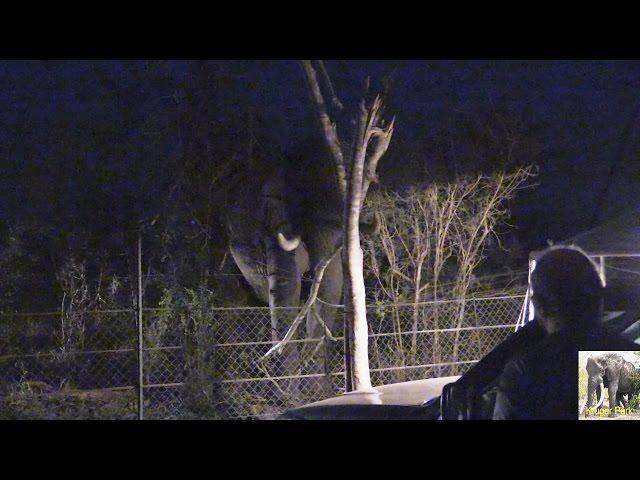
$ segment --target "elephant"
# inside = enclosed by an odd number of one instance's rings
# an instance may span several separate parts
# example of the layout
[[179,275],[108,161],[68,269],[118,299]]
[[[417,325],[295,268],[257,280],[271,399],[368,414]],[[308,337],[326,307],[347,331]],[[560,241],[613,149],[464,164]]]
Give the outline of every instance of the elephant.
[[[276,342],[282,338],[297,312],[280,307],[299,307],[302,298],[306,298],[317,266],[332,256],[342,244],[343,230],[344,201],[339,191],[333,160],[323,139],[314,139],[300,145],[287,155],[254,164],[259,166],[246,182],[229,197],[226,222],[231,255],[249,285],[259,299],[270,307],[271,341]],[[343,291],[343,272],[341,255],[336,255],[326,266],[317,294],[317,299],[306,317],[306,338],[311,339],[327,339],[324,326],[334,334]],[[322,385],[330,391],[336,391],[331,378],[329,361],[332,344],[324,341],[322,369],[324,373]],[[291,345],[281,364],[288,375],[300,359],[298,349]],[[375,221],[359,223],[362,235],[376,234],[379,223]],[[289,390],[294,392],[298,387],[294,385]]]
[[[245,184],[230,196],[226,220],[231,255],[248,283],[259,299],[270,307],[272,341],[280,340],[293,316],[279,307],[298,307],[304,290],[303,278],[310,279],[317,265],[336,251],[342,242],[342,226],[343,202],[338,190],[331,158],[325,145],[314,140],[301,145],[292,153],[274,160],[262,162]],[[336,255],[326,268],[317,296],[322,302],[316,303],[316,311],[330,330],[334,327],[337,310],[332,306],[340,303],[343,285],[341,256]],[[319,338],[325,333],[312,310],[306,319],[307,338]]]
[[604,388],[608,388],[609,405],[612,410],[609,416],[616,417],[614,409],[618,405],[628,408],[628,401],[623,398],[626,394],[629,400],[640,391],[631,377],[640,371],[630,362],[626,361],[621,354],[613,352],[598,354],[592,354],[587,360],[586,368],[588,376],[586,401],[583,407],[586,416],[596,394],[600,399],[595,407],[600,406],[604,399]]

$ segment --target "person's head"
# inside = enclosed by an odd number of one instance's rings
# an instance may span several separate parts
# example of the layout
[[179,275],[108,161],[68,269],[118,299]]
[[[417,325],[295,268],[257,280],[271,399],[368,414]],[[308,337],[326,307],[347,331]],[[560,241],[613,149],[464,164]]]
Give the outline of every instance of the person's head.
[[603,300],[603,285],[595,263],[578,247],[555,246],[547,249],[535,259],[535,267],[531,274],[531,298],[537,317],[546,331],[550,333],[569,328],[581,331],[595,326],[601,319]]

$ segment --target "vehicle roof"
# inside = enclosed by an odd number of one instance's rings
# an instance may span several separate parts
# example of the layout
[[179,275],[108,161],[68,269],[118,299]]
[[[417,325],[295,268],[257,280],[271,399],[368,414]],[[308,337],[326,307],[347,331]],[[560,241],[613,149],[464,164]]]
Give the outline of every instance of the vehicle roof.
[[416,406],[441,395],[443,387],[447,384],[457,381],[460,377],[458,376],[447,376],[449,377],[432,378],[392,384],[376,387],[372,390],[363,392],[357,391],[348,393],[299,407],[297,410],[323,406],[348,405],[411,405]]

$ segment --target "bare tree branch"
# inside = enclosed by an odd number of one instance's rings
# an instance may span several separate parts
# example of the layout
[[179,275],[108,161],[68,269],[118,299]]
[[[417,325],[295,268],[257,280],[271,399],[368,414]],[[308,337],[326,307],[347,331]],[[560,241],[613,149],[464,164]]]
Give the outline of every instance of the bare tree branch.
[[307,300],[292,322],[290,327],[281,341],[274,345],[269,350],[260,360],[261,361],[265,360],[275,353],[281,354],[284,348],[294,335],[298,327],[310,310],[316,300],[322,279],[327,266],[336,256],[342,248],[341,246],[336,249],[332,255],[320,262],[318,264],[315,269],[314,277],[309,296]]
[[342,111],[343,107],[334,90],[332,82],[327,72],[323,60],[318,60],[317,62],[319,70],[328,91],[331,97],[331,101],[334,108],[338,111]]
[[331,120],[327,112],[326,106],[317,78],[316,73],[314,68],[309,60],[302,60],[301,63],[303,67],[315,105],[324,133],[329,148],[333,157],[336,169],[338,187],[343,199],[346,197],[346,189],[347,181],[344,157],[337,133],[336,125]]
[[311,311],[314,317],[323,328],[325,336],[330,340],[335,341],[336,341],[336,339],[333,335],[330,329],[329,329],[324,321],[318,313],[316,308],[312,308]]
[[378,179],[376,172],[379,159],[384,155],[388,147],[392,137],[394,129],[395,120],[394,118],[386,129],[376,129],[375,134],[377,138],[377,143],[375,148],[367,160],[363,182],[362,191],[363,197],[365,197],[371,183],[377,183]]
[[[368,119],[368,113],[364,98],[360,103],[360,107],[359,116],[357,121],[356,140],[355,150],[349,166],[348,174],[351,181],[351,189],[359,196],[361,192],[361,186],[358,181],[360,177],[359,171],[364,168],[367,148],[366,139],[368,132],[368,127],[367,123]],[[362,207],[359,203],[358,208]]]

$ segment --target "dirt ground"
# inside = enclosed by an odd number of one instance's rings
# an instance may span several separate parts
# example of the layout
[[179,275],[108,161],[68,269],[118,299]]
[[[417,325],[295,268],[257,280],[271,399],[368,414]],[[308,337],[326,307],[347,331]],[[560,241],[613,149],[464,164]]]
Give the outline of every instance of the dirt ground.
[[590,416],[586,418],[582,417],[578,420],[640,420],[640,411],[636,411],[631,415],[619,415],[616,417],[612,418],[605,416]]
[[[578,420],[640,420],[640,409],[634,409],[630,414],[626,414],[620,413],[615,417],[612,418],[607,415],[591,415],[585,418],[582,414]],[[603,409],[608,408],[609,404],[608,399],[605,399],[601,408]]]

